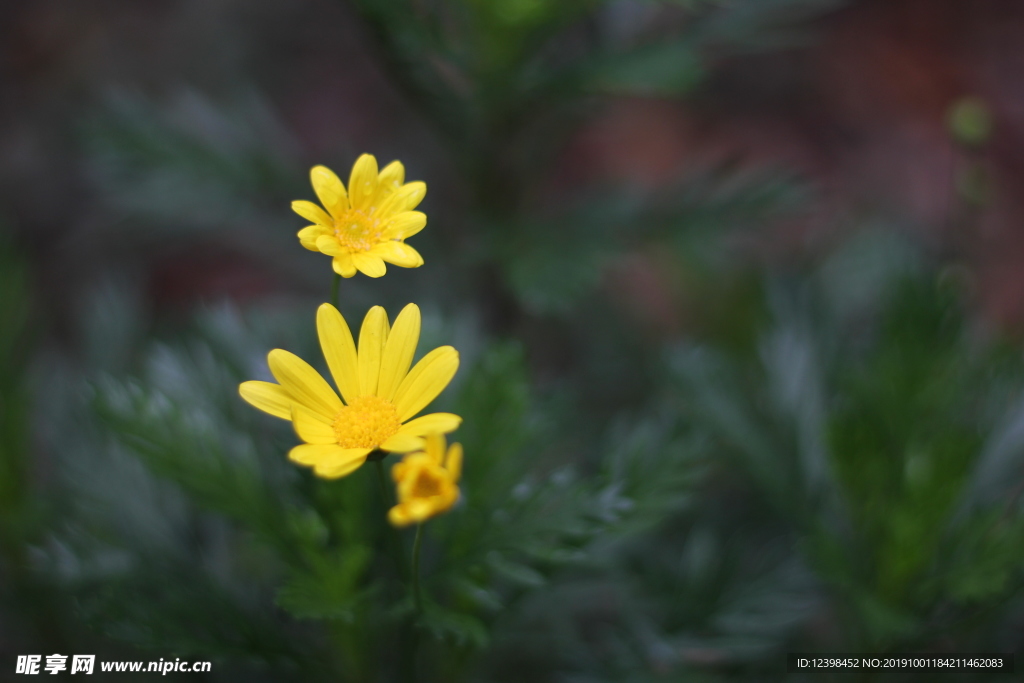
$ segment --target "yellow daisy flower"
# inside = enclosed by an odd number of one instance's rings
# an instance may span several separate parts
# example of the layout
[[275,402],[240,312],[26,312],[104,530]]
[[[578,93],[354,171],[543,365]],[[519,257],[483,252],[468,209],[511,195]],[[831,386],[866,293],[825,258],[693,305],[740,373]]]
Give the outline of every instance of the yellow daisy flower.
[[323,303],[317,311],[317,328],[322,351],[341,398],[315,369],[294,354],[276,348],[268,354],[269,369],[278,382],[246,381],[238,388],[243,399],[266,413],[292,422],[299,437],[305,442],[289,451],[290,460],[313,468],[318,477],[337,478],[353,472],[375,449],[403,453],[423,449],[425,434],[454,432],[462,418],[451,413],[434,413],[412,419],[441,393],[455,375],[459,364],[459,353],[449,345],[432,350],[410,369],[420,334],[421,318],[417,305],[409,304],[401,311],[391,329],[386,312],[379,305],[370,309],[363,322],[357,348],[345,320],[333,305]]
[[391,468],[392,477],[397,486],[398,504],[389,511],[388,518],[392,525],[401,527],[423,522],[452,508],[459,498],[459,489],[457,485],[461,472],[463,450],[461,444],[456,443],[446,450],[446,441],[444,435],[433,433],[426,437],[425,452],[410,453],[404,456],[402,461]]
[[312,185],[323,206],[304,200],[291,202],[293,211],[315,224],[298,231],[300,242],[305,248],[332,256],[334,272],[348,279],[359,271],[375,279],[386,274],[385,262],[412,269],[423,264],[423,259],[415,249],[403,242],[426,226],[426,214],[414,210],[426,194],[426,184],[420,181],[404,183],[405,168],[395,160],[378,173],[377,161],[373,155],[364,154],[354,163],[347,188],[331,170],[321,165],[311,168]]

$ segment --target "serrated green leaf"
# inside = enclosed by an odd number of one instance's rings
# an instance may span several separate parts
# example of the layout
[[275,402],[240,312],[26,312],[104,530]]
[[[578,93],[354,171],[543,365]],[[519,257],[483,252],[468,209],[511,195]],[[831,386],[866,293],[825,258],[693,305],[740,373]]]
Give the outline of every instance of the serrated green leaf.
[[297,618],[308,619],[326,619],[350,622],[354,619],[356,607],[365,596],[359,589],[360,580],[373,555],[372,549],[361,546],[349,546],[345,551],[331,556],[315,558],[313,567],[308,570],[294,573],[277,592],[276,603]]
[[545,577],[539,572],[526,565],[509,559],[496,552],[492,552],[487,557],[488,565],[502,578],[520,586],[529,587],[539,587],[546,582]]
[[436,606],[432,606],[420,616],[420,625],[433,635],[436,639],[450,641],[459,646],[469,646],[479,649],[486,647],[489,642],[490,638],[487,628],[480,620],[473,616],[444,610]]

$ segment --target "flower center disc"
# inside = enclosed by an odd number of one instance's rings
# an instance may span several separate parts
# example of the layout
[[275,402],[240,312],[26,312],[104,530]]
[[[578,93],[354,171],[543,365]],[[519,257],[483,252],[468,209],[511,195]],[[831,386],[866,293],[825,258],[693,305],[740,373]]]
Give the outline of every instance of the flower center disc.
[[362,211],[352,210],[334,221],[334,235],[342,246],[358,251],[369,251],[373,246],[381,241],[381,232],[378,226],[378,221],[366,215]]
[[375,448],[398,431],[401,425],[395,407],[391,402],[376,396],[364,396],[354,399],[350,405],[343,407],[334,419],[333,426],[339,447],[347,448]]
[[422,498],[435,496],[441,494],[441,483],[436,476],[426,470],[422,470],[418,475],[412,490],[412,495],[418,498]]

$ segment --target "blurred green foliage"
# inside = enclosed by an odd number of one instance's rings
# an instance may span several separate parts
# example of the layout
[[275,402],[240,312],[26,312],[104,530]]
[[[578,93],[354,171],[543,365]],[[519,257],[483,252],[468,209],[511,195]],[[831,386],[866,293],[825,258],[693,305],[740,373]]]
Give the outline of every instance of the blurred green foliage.
[[966,147],[975,147],[983,145],[990,140],[993,130],[992,114],[987,104],[979,98],[969,97],[958,100],[949,110],[947,124],[950,132],[955,140]]
[[31,305],[27,268],[9,243],[0,243],[0,269],[5,274],[0,280],[0,364],[0,504],[4,544],[11,551],[16,538],[23,530],[9,527],[19,518],[18,512],[27,504],[28,432],[26,421],[28,410],[24,372],[25,368],[14,360],[21,356],[28,342],[28,328]]
[[[990,336],[972,316],[959,273],[894,232],[867,232],[802,264],[757,265],[737,258],[736,240],[806,211],[814,196],[789,172],[685,171],[656,189],[622,186],[575,189],[549,207],[542,192],[568,139],[611,96],[690,97],[726,55],[793,45],[807,38],[807,20],[839,6],[832,0],[610,2],[533,0],[353,0],[396,87],[438,131],[466,205],[431,211],[423,273],[344,283],[341,308],[354,320],[371,304],[421,303],[426,341],[456,345],[464,368],[439,403],[464,417],[465,470],[459,507],[427,525],[422,567],[427,611],[415,624],[407,574],[412,532],[393,531],[370,466],[340,481],[318,480],[283,456],[296,441],[286,424],[252,410],[236,396],[239,381],[266,377],[265,353],[279,346],[317,363],[313,310],[328,295],[329,271],[296,246],[286,200],[309,194],[295,144],[259,93],[217,99],[192,90],[166,101],[116,93],[81,123],[81,137],[105,216],[90,248],[121,254],[127,267],[84,291],[66,292],[72,316],[62,344],[38,344],[23,364],[32,292],[23,258],[5,245],[0,250],[0,495],[7,601],[31,584],[75,606],[68,614],[25,610],[29,647],[93,649],[109,660],[177,656],[216,661],[211,680],[640,681],[780,680],[786,650],[1011,650],[1020,613],[1024,531],[1019,487],[1024,434],[1024,373],[1017,350]],[[193,244],[227,246],[296,287],[291,295],[161,317],[151,312],[135,262]],[[608,274],[626,255],[653,256],[642,265],[664,264],[682,331],[654,334],[616,299]],[[33,452],[46,454],[44,487],[31,476]]]
[[[833,593],[843,629],[831,637],[847,651],[928,649],[940,638],[979,638],[979,614],[989,619],[1021,588],[1024,553],[1011,550],[1022,542],[1019,494],[993,496],[996,481],[1012,481],[1022,445],[1013,433],[1024,376],[1019,353],[979,334],[966,315],[962,289],[955,279],[912,257],[913,250],[896,238],[867,235],[857,239],[830,259],[808,281],[772,283],[773,321],[759,336],[755,353],[740,354],[693,348],[680,349],[674,359],[679,378],[699,420],[708,424],[773,507],[792,527],[801,557]],[[889,266],[873,273],[874,283],[858,272],[866,261]]]

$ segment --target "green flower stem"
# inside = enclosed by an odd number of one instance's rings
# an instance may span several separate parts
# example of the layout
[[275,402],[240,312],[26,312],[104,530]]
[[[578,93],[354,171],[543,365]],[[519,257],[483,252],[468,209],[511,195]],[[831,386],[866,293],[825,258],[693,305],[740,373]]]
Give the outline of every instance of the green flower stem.
[[382,503],[384,504],[386,508],[390,506],[390,498],[388,494],[388,488],[382,462],[382,460],[378,459],[373,461],[374,463],[380,490]]
[[415,608],[417,616],[421,615],[423,610],[422,605],[422,597],[420,583],[420,559],[423,531],[424,526],[421,522],[417,527],[413,549],[411,573],[411,579]]
[[339,285],[341,280],[341,276],[335,273],[333,278],[331,290],[331,302],[336,309],[339,308]]
[[417,653],[420,643],[420,630],[423,626],[420,622],[423,611],[422,596],[420,582],[420,559],[424,524],[420,523],[417,527],[413,548],[411,567],[411,582],[415,608],[414,614],[404,627],[404,632],[401,663],[401,668],[403,675],[403,680],[415,683],[416,679],[416,665]]
[[[388,524],[387,543],[398,574],[401,580],[405,581],[407,568],[404,558],[404,551],[396,530]],[[386,515],[392,503],[392,499],[388,492],[388,486],[381,459],[375,458],[373,460],[379,486],[382,504]]]

